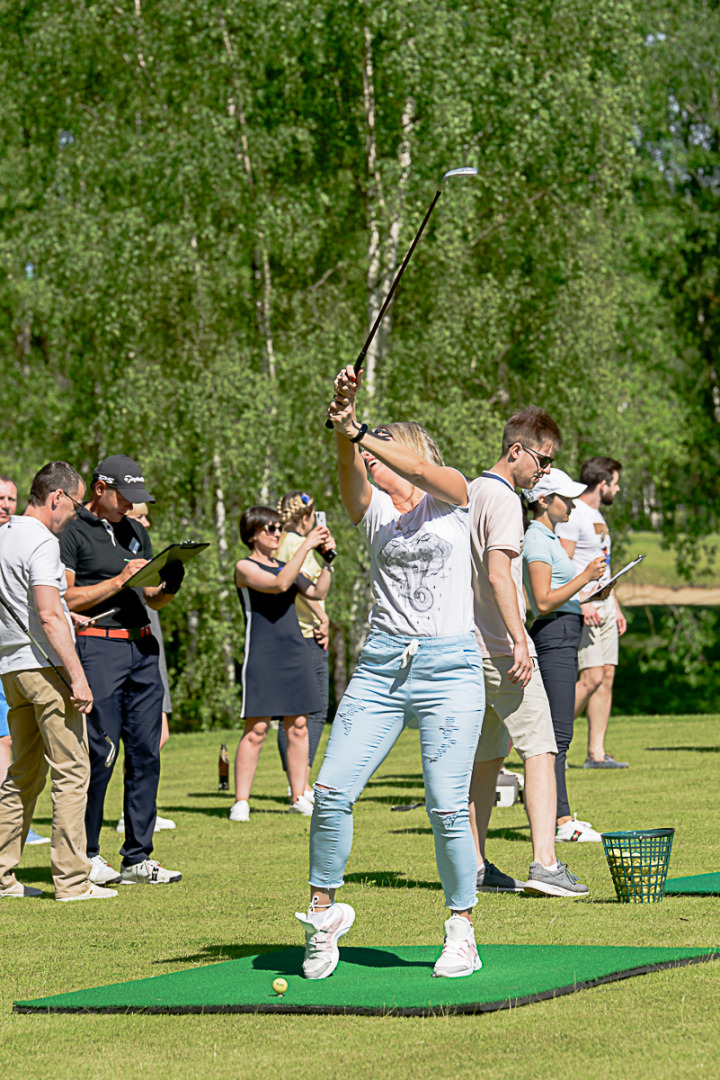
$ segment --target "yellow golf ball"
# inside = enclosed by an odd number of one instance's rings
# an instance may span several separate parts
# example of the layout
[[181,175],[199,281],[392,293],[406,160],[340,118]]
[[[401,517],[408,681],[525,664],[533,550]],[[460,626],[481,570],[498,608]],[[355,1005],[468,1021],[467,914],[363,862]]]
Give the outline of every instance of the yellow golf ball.
[[273,990],[279,995],[283,995],[288,989],[288,984],[286,980],[282,978],[277,978],[273,981],[272,986]]

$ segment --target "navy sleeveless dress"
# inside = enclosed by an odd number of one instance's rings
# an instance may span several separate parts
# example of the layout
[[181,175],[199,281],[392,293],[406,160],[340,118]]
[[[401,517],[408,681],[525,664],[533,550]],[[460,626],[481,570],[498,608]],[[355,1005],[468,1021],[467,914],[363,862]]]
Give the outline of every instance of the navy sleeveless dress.
[[[242,717],[299,715],[319,711],[322,705],[315,675],[310,663],[310,655],[300,629],[294,604],[298,589],[294,583],[285,593],[266,593],[247,587],[237,589],[246,622],[244,661],[242,671]],[[277,575],[284,564],[272,567],[251,560],[270,574]]]

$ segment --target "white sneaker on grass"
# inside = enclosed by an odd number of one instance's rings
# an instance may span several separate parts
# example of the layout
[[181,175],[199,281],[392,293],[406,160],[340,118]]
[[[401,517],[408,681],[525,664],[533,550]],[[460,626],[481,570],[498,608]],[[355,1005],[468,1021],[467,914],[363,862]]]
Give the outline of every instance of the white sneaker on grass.
[[112,868],[102,856],[99,854],[90,859],[91,868],[89,876],[90,883],[102,885],[115,884],[121,882],[121,876],[117,871]]
[[6,897],[12,898],[39,897],[43,895],[42,890],[30,886],[24,885],[20,882],[16,880],[14,884],[4,889],[0,890],[0,898]]
[[[306,788],[303,794],[304,798],[310,802],[314,804],[314,790],[311,788]],[[292,790],[290,785],[288,785],[287,792],[288,798],[291,798],[292,794]]]
[[571,819],[562,825],[557,827],[556,834],[556,842],[601,842],[602,838],[600,833],[594,830],[589,822],[578,820],[576,813]]
[[[176,828],[175,822],[169,819],[157,815],[154,826],[154,832],[158,832],[164,830],[171,830]],[[116,830],[119,833],[124,834],[125,828],[124,813],[122,813],[117,823]]]
[[313,803],[308,800],[304,795],[300,795],[297,800],[288,807],[288,812],[292,814],[298,814],[304,816],[312,816],[313,810]]
[[182,877],[182,873],[163,868],[157,860],[149,858],[130,866],[121,866],[120,876],[123,883],[158,884],[166,884],[179,882]]
[[104,899],[118,896],[117,890],[105,888],[97,884],[91,883],[86,891],[78,895],[67,897],[55,897],[57,902],[69,902],[96,899]]
[[469,920],[458,914],[453,914],[444,922],[445,938],[442,952],[434,967],[433,976],[454,978],[467,976],[480,969],[482,965],[476,946],[473,927]]
[[302,971],[307,979],[322,979],[331,975],[339,963],[339,950],[337,942],[353,925],[355,918],[355,911],[350,905],[342,903],[334,903],[323,911],[313,911],[312,904],[307,914],[296,912],[295,916],[305,929],[306,945]]
[[239,800],[234,803],[229,813],[229,817],[231,821],[240,822],[246,822],[249,820],[250,810],[248,801],[244,800]]
[[24,846],[48,844],[51,842],[49,838],[43,836],[37,833],[34,829],[30,828]]

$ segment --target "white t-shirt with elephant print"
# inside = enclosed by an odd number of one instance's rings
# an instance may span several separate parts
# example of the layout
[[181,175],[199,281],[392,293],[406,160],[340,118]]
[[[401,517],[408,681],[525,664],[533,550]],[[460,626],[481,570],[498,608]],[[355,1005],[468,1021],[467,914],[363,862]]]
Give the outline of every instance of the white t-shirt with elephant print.
[[472,632],[474,624],[472,603],[469,507],[457,507],[425,494],[419,504],[409,512],[399,515],[389,495],[373,486],[370,504],[358,527],[368,546],[371,559],[371,585],[375,602],[370,615],[370,629],[407,637],[450,637]]

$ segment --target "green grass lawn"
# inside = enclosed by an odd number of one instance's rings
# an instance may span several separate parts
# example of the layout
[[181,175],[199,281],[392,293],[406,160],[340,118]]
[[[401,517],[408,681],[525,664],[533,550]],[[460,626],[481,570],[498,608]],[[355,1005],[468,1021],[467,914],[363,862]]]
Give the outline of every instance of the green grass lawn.
[[[675,550],[661,547],[661,536],[656,532],[636,532],[623,539],[621,559],[615,558],[613,562],[613,568],[616,572],[626,562],[640,554],[645,554],[646,558],[625,580],[637,585],[652,585],[668,587],[678,587],[688,585],[707,588],[720,586],[720,563],[705,551],[700,556],[690,580],[680,577],[677,571]],[[715,550],[720,543],[720,536],[707,537],[708,550]]]
[[[31,847],[23,856],[20,879],[47,890],[48,899],[4,902],[0,907],[0,1058],[4,1075],[28,1078],[209,1077],[255,1080],[356,1077],[514,1080],[555,1076],[585,1078],[697,1077],[715,1075],[719,1053],[720,962],[651,974],[523,1008],[481,1016],[415,1018],[265,1015],[151,1016],[12,1015],[12,1001],[169,972],[257,951],[301,943],[302,933],[292,914],[306,905],[308,819],[286,815],[283,779],[274,745],[265,747],[253,797],[251,822],[243,826],[227,820],[231,797],[215,791],[218,748],[228,733],[174,735],[163,752],[160,812],[177,820],[177,831],[157,834],[156,857],[184,874],[181,885],[122,888],[116,900],[57,906],[52,902],[48,847]],[[620,773],[583,772],[585,724],[580,722],[570,757],[569,785],[573,809],[600,829],[675,826],[671,877],[720,869],[720,739],[717,716],[614,719],[610,747],[632,767]],[[391,804],[421,798],[418,736],[412,731],[403,736],[357,806],[355,841],[342,898],[356,906],[357,920],[345,943],[355,945],[441,945],[444,913],[427,819],[422,808],[405,814],[390,813]],[[561,855],[593,890],[588,901],[545,900],[519,896],[481,896],[475,919],[478,942],[623,945],[720,946],[720,898],[676,897],[648,907],[618,905],[599,845],[562,846]],[[523,877],[529,864],[528,826],[521,806],[494,812],[489,856],[504,869]],[[102,853],[116,865],[120,839],[113,827],[121,805],[119,769],[109,789]],[[51,800],[44,792],[36,812],[35,827],[48,832]],[[685,747],[675,752],[648,748]]]

